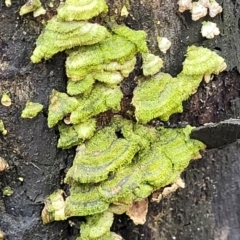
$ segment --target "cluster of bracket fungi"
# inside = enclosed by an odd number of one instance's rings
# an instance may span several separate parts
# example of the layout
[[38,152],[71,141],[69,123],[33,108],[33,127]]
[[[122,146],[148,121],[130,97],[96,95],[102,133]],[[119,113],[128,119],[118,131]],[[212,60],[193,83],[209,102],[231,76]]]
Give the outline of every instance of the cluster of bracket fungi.
[[[57,10],[57,14],[47,24],[37,40],[35,49],[31,57],[32,63],[37,63],[44,59],[48,59],[58,52],[66,51],[67,55],[66,66],[66,74],[68,78],[67,93],[60,92],[54,89],[51,94],[48,115],[48,126],[53,127],[57,125],[60,133],[58,147],[65,149],[78,145],[72,167],[68,170],[64,182],[70,185],[70,195],[66,197],[62,190],[58,190],[47,197],[42,214],[43,223],[47,223],[56,220],[64,220],[73,216],[86,216],[86,221],[81,224],[80,235],[77,239],[101,240],[122,239],[118,235],[110,231],[113,220],[113,213],[125,213],[133,202],[145,199],[155,191],[176,181],[191,160],[200,156],[199,151],[204,149],[205,145],[199,141],[190,139],[191,126],[178,129],[155,128],[146,124],[156,117],[166,122],[172,114],[183,111],[182,102],[195,92],[203,78],[208,82],[211,78],[211,74],[217,74],[227,68],[224,59],[206,48],[193,46],[188,47],[182,71],[175,77],[159,71],[163,64],[159,57],[150,53],[146,41],[146,32],[133,30],[123,25],[119,25],[112,20],[104,19],[105,26],[94,22],[94,17],[108,12],[108,6],[104,0],[67,0]],[[136,63],[136,56],[139,52],[142,57],[142,63],[143,75],[133,93],[132,104],[135,108],[135,122],[125,119],[117,114],[121,109],[120,101],[123,97],[120,87],[121,81],[133,71]],[[108,110],[114,111],[115,115],[107,126],[98,126],[96,122],[96,116]],[[33,106],[39,109],[42,106]]]

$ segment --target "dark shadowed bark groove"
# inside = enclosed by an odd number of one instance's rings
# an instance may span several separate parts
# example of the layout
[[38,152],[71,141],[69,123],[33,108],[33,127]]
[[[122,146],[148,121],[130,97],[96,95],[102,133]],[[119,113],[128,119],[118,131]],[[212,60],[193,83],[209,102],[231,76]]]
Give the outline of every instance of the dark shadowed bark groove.
[[[1,21],[0,34],[0,93],[5,92],[10,93],[13,104],[8,108],[0,105],[0,117],[4,122],[9,133],[5,136],[0,136],[0,156],[6,159],[10,166],[9,170],[0,174],[0,189],[8,185],[14,190],[14,194],[10,197],[3,196],[0,191],[0,229],[6,233],[9,240],[51,239],[75,239],[77,229],[69,227],[68,221],[56,222],[47,225],[43,225],[40,218],[40,213],[43,206],[43,199],[53,191],[60,187],[64,169],[71,164],[73,157],[73,151],[63,151],[56,148],[57,134],[54,129],[47,129],[46,117],[49,94],[53,87],[64,92],[66,83],[64,64],[65,54],[59,54],[49,61],[34,65],[30,62],[29,58],[34,47],[34,43],[41,30],[40,19],[34,19],[30,14],[23,17],[18,17],[18,10],[24,1],[12,1],[12,6],[7,9],[1,1],[0,12]],[[169,124],[175,124],[181,121],[186,121],[195,126],[209,122],[215,122],[232,117],[240,117],[235,115],[238,109],[232,110],[231,101],[239,96],[240,80],[238,72],[240,64],[239,21],[240,6],[238,2],[233,0],[217,1],[224,6],[224,12],[212,20],[219,25],[222,35],[214,40],[204,40],[200,35],[201,22],[191,22],[190,13],[178,14],[176,1],[166,0],[142,0],[122,1],[109,1],[112,13],[126,5],[129,9],[129,15],[126,19],[119,17],[119,21],[123,22],[134,29],[142,29],[147,31],[149,47],[152,52],[163,57],[165,61],[164,71],[175,75],[181,71],[181,66],[187,46],[192,44],[203,45],[215,50],[226,59],[230,71],[220,75],[207,85],[203,83],[196,94],[185,103],[185,113],[173,115]],[[151,202],[146,224],[142,226],[135,226],[127,217],[123,216],[116,219],[113,229],[122,235],[126,240],[195,239],[203,240],[207,239],[234,240],[240,239],[240,209],[239,205],[240,171],[240,152],[238,142],[224,148],[209,150],[204,153],[202,160],[192,162],[188,169],[184,172],[183,177],[186,183],[186,188],[178,191],[158,204]],[[19,117],[27,99],[44,104],[44,111],[32,120],[24,120]],[[172,46],[164,57],[157,48],[156,38],[157,34],[167,37],[172,41]],[[123,83],[125,91],[130,95],[134,85],[133,80],[133,75]],[[46,18],[50,18],[54,11],[48,11]],[[72,219],[78,228],[78,219]],[[19,181],[18,177],[23,177],[24,181]]]

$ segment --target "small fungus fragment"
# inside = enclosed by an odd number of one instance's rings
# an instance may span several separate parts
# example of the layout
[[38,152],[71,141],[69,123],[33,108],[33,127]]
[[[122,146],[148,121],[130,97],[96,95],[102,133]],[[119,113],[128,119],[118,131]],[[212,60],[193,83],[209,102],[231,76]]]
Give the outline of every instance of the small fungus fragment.
[[66,220],[64,209],[65,209],[65,205],[64,196],[63,198],[64,192],[61,190],[56,190],[56,191],[46,198],[44,203],[45,205],[43,210],[42,211],[41,215],[43,223],[48,223],[52,221]]
[[6,196],[10,197],[14,192],[10,186],[7,186],[3,188],[2,191],[3,195]]
[[79,106],[79,103],[76,98],[72,97],[70,97],[65,93],[58,92],[57,90],[53,89],[50,98],[50,103],[48,111],[48,125],[50,128],[57,124],[63,117],[70,113],[74,110]]
[[166,38],[164,37],[160,37],[158,36],[157,38],[158,46],[160,50],[161,51],[165,54],[170,47],[171,46],[171,42]]
[[121,14],[122,18],[123,16],[126,17],[130,14],[129,13],[127,7],[124,5],[121,10],[120,16]]
[[44,10],[40,1],[41,0],[28,0],[20,9],[19,15],[21,16],[26,14],[32,12],[34,13],[34,17],[36,17],[42,14],[45,14],[46,12],[45,8]]
[[143,75],[146,76],[153,75],[157,73],[162,68],[163,64],[163,60],[159,57],[153,54],[148,53],[146,54],[142,54],[143,62],[142,66],[143,70]]
[[11,0],[5,0],[5,3],[6,7],[10,7],[12,4]]
[[201,32],[203,37],[207,37],[205,38],[211,39],[220,34],[220,31],[218,27],[217,28],[217,24],[209,21],[208,22],[204,21],[203,23],[202,21],[202,25]]
[[2,133],[2,135],[6,135],[7,134],[7,130],[6,130],[3,122],[0,118],[0,133]]
[[5,238],[5,234],[1,229],[0,231],[0,240],[4,240]]
[[8,169],[9,167],[8,163],[1,157],[0,158],[0,172],[2,172]]
[[26,105],[23,111],[22,112],[21,117],[24,118],[31,118],[29,119],[36,117],[38,113],[42,111],[43,107],[43,105],[38,103],[28,101],[26,104]]
[[64,4],[60,6],[57,10],[58,14],[57,15],[57,20],[59,21],[63,21],[84,20],[88,20],[100,14],[101,13],[107,13],[108,9],[108,7],[105,1],[106,0],[80,0],[82,1],[76,0],[66,0]]
[[7,107],[11,106],[11,99],[7,93],[3,93],[1,100],[1,103],[2,105]]

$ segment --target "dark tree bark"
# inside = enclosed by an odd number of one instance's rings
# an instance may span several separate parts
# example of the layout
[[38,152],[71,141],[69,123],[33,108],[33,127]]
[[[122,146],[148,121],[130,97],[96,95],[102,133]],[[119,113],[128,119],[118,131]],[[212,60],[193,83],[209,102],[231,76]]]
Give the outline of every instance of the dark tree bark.
[[[56,148],[58,135],[55,129],[49,129],[46,124],[48,100],[52,88],[65,92],[66,82],[64,63],[65,58],[64,54],[58,54],[48,61],[33,66],[29,58],[34,47],[34,43],[42,28],[41,17],[34,19],[31,14],[21,17],[17,13],[24,1],[12,1],[12,6],[8,8],[2,2],[0,8],[1,23],[0,32],[0,95],[4,92],[9,93],[12,99],[12,105],[8,107],[0,106],[0,118],[4,121],[8,134],[4,136],[0,135],[0,156],[7,160],[10,166],[8,170],[0,174],[0,190],[9,185],[14,191],[12,197],[4,196],[0,191],[0,229],[6,233],[6,239],[12,240],[49,239],[75,239],[78,234],[79,219],[71,219],[76,225],[72,227],[65,221],[43,225],[40,216],[43,205],[44,198],[60,187],[64,187],[62,183],[66,167],[70,167],[74,156],[74,150],[64,151]],[[165,62],[164,71],[174,75],[180,73],[187,46],[194,44],[208,47],[216,51],[225,58],[228,65],[228,71],[219,75],[209,84],[202,83],[197,92],[184,104],[185,110],[183,114],[176,114],[170,118],[169,124],[174,125],[184,121],[196,126],[209,122],[216,122],[232,117],[239,118],[239,109],[233,100],[239,97],[240,79],[238,72],[240,64],[240,38],[239,21],[240,4],[233,0],[217,1],[222,4],[224,11],[212,20],[220,26],[221,35],[213,40],[206,40],[200,36],[201,21],[193,22],[188,12],[181,14],[177,11],[176,1],[166,0],[149,1],[145,0],[122,1],[109,1],[110,14],[116,14],[116,9],[120,10],[124,4],[129,8],[129,14],[127,18],[119,16],[119,20],[134,29],[142,29],[148,32],[148,45],[152,52],[163,57]],[[182,175],[186,183],[186,188],[179,190],[159,203],[151,203],[146,223],[142,226],[135,226],[126,216],[118,217],[112,229],[119,233],[127,240],[183,239],[187,240],[222,239],[234,240],[240,239],[240,208],[239,204],[240,172],[240,157],[239,142],[220,149],[207,150],[200,161],[194,161]],[[32,120],[21,119],[20,114],[27,100],[35,101],[44,104],[44,111]],[[163,56],[157,48],[156,35],[168,37],[172,41],[172,46],[167,54]],[[125,95],[131,95],[134,80],[140,69],[123,82],[122,87]],[[48,8],[47,14],[43,18],[48,19],[55,14],[55,9]],[[48,1],[43,1],[46,8]],[[23,177],[23,181],[19,181],[19,177]],[[59,2],[54,1],[56,7]]]

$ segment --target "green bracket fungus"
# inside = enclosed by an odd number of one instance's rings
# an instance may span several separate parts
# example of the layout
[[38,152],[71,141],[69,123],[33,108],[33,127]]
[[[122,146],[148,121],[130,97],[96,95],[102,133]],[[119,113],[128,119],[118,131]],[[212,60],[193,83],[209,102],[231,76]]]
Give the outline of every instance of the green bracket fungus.
[[31,57],[31,61],[34,63],[40,62],[42,58],[47,59],[51,58],[55,54],[64,50],[72,48],[76,46],[85,45],[90,45],[98,42],[110,36],[110,34],[105,27],[100,25],[96,23],[91,23],[82,21],[66,22],[58,22],[54,16],[48,23],[45,29],[41,34],[37,40],[36,45],[37,45]]
[[[66,70],[67,76],[71,79],[75,81],[83,79],[89,74],[99,73],[105,70],[104,68],[108,69],[111,67],[110,63],[115,62],[119,63],[114,71],[119,70],[120,72],[124,72],[124,76],[128,76],[129,73],[133,70],[135,63],[135,55],[137,51],[135,44],[129,41],[125,38],[117,35],[113,35],[105,40],[99,42],[99,44],[81,47],[75,50],[68,51],[69,56],[66,61]],[[124,65],[127,61],[128,63]]]
[[125,38],[136,45],[137,46],[137,50],[142,53],[146,53],[148,52],[148,48],[146,42],[147,35],[145,31],[139,30],[138,31],[136,30],[130,29],[129,27],[122,25],[114,24],[111,23],[109,24],[112,31],[116,34]]
[[135,117],[139,123],[146,123],[153,119],[159,117],[162,121],[167,121],[172,114],[183,111],[182,102],[188,99],[190,95],[195,92],[203,77],[208,80],[210,80],[210,74],[218,74],[226,68],[226,64],[223,58],[208,49],[202,47],[190,46],[187,51],[187,56],[183,64],[183,70],[176,78],[172,78],[169,74],[161,73],[147,79],[143,79],[134,91],[134,96],[132,102],[136,109],[135,112]]
[[71,191],[71,195],[66,198],[65,207],[65,214],[67,217],[76,216],[84,216],[97,214],[105,211],[108,209],[109,205],[108,201],[104,200],[100,195],[98,188],[93,185],[72,185]]
[[190,46],[187,50],[187,56],[184,62],[183,63],[183,69],[181,73],[179,74],[188,75],[186,76],[198,75],[202,75],[206,81],[207,83],[210,79],[210,75],[213,74],[218,74],[226,69],[227,66],[223,58],[221,57],[216,53],[204,47]]
[[[192,46],[188,48],[186,59],[183,64],[183,70],[175,77],[159,71],[163,64],[162,60],[149,52],[146,41],[147,34],[143,31],[136,31],[113,22],[100,21],[106,23],[106,27],[96,23],[90,23],[85,20],[95,21],[94,17],[107,12],[108,8],[104,0],[67,0],[58,9],[58,14],[49,21],[37,40],[36,47],[31,58],[32,62],[37,63],[43,59],[48,59],[58,52],[66,50],[67,56],[66,65],[66,74],[68,78],[67,94],[53,90],[51,95],[48,116],[48,126],[53,128],[57,123],[60,134],[58,147],[66,149],[78,145],[72,167],[67,172],[64,182],[70,185],[70,196],[63,196],[63,190],[58,190],[47,198],[42,213],[42,218],[44,223],[56,220],[62,220],[76,216],[86,216],[86,222],[81,224],[81,235],[77,240],[115,240],[121,237],[109,231],[113,220],[112,206],[125,205],[121,213],[126,211],[133,202],[143,200],[155,191],[176,181],[181,173],[188,165],[190,160],[200,156],[199,152],[205,148],[204,144],[189,137],[192,127],[188,126],[180,129],[158,129],[144,124],[157,117],[164,121],[168,120],[172,114],[183,111],[182,102],[195,92],[203,77],[208,81],[211,74],[217,74],[225,69],[226,65],[223,59],[215,53],[205,48]],[[142,55],[143,63],[142,67],[145,77],[141,78],[133,94],[132,103],[135,107],[135,117],[138,123],[115,116],[107,126],[97,126],[95,116],[108,110],[117,111],[121,110],[120,102],[123,97],[119,83],[133,71],[136,63],[136,56],[140,51]],[[165,53],[171,44],[164,38],[157,37],[157,41],[161,50]]]
[[[178,179],[179,175],[187,166],[190,160],[200,155],[199,151],[205,148],[205,145],[199,141],[190,139],[190,133],[193,128],[189,126],[181,129],[163,129],[157,130],[150,127],[144,126],[145,130],[154,131],[153,137],[148,139],[150,144],[138,145],[133,139],[141,139],[141,136],[135,137],[137,126],[142,126],[120,118],[115,121],[113,120],[111,125],[97,131],[93,137],[79,147],[73,165],[68,172],[64,181],[71,185],[70,194],[66,199],[65,204],[65,213],[66,217],[75,216],[85,216],[100,213],[106,211],[112,203],[130,204],[134,201],[138,201],[150,195],[153,191],[172,183]],[[131,155],[123,161],[123,155],[114,153],[116,152],[114,145],[116,142],[124,148],[125,142],[131,139],[129,142],[138,146],[137,150],[132,151]],[[122,129],[123,137],[119,138],[115,135],[113,140],[113,136],[118,129],[116,125]],[[112,150],[102,155],[101,154],[105,149],[109,149],[109,145]],[[108,159],[115,160],[106,165]],[[104,178],[99,174],[104,173]],[[106,172],[103,173],[104,167]],[[111,159],[108,155],[112,155]]]
[[70,79],[68,80],[67,87],[67,93],[70,95],[76,95],[83,94],[85,93],[90,94],[91,91],[94,83],[95,81],[92,75],[90,74],[88,74],[85,78],[80,81],[73,81]]
[[[75,157],[74,164],[69,170],[66,176],[66,180],[68,183],[73,182],[85,183],[98,182],[102,181],[108,178],[109,173],[114,173],[119,167],[130,163],[136,153],[139,149],[138,145],[134,142],[130,142],[125,139],[117,138],[114,128],[109,127],[98,131],[92,139],[90,139],[89,144],[84,145],[80,147]],[[102,149],[98,146],[105,145]],[[106,142],[102,143],[103,139]]]
[[65,149],[70,148],[79,144],[83,142],[83,141],[92,137],[96,128],[96,120],[94,119],[90,119],[86,121],[86,122],[70,126],[63,124],[63,123],[58,125],[58,127],[60,134],[60,138],[59,138],[57,147]]
[[30,118],[30,119],[35,117],[41,110],[42,112],[43,106],[44,105],[37,103],[28,101],[26,104],[26,105],[22,112],[21,117],[24,118]]
[[4,124],[2,120],[0,118],[0,133],[2,133],[2,135],[6,135],[8,131],[6,130]]
[[108,9],[108,7],[106,4],[105,0],[80,0],[82,1],[76,0],[66,0],[65,4],[57,9],[58,15],[57,13],[57,17],[58,21],[64,21],[83,20],[87,20],[99,15],[101,13],[107,13]]
[[119,86],[111,87],[107,87],[106,85],[98,83],[94,87],[90,95],[88,96],[83,96],[78,98],[78,102],[79,106],[75,110],[71,111],[70,119],[70,123],[75,124],[81,123],[86,121],[87,119],[91,118],[96,115],[107,110],[113,110],[118,111],[121,109],[120,104],[120,102],[123,96]]
[[50,98],[50,103],[48,111],[48,125],[50,128],[57,124],[61,119],[74,110],[79,106],[79,103],[76,98],[72,97],[70,97],[65,93],[58,92],[58,91],[53,89]]

